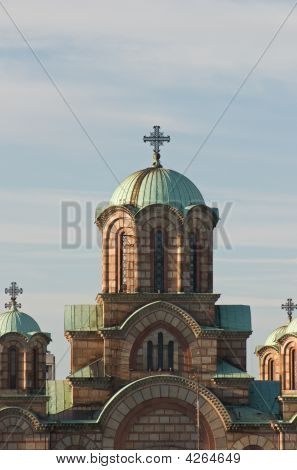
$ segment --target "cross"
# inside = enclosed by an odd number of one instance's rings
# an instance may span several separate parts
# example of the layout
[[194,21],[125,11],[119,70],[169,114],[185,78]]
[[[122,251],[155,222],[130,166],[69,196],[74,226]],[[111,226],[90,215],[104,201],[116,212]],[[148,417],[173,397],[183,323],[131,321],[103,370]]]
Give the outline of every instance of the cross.
[[289,298],[288,300],[287,298],[287,303],[281,305],[281,308],[287,310],[288,315],[289,319],[290,323],[292,319],[292,316],[294,309],[297,309],[297,304],[295,304],[293,303],[291,298]]
[[15,302],[18,295],[23,293],[23,289],[18,287],[16,282],[11,282],[11,283],[10,287],[5,289],[5,294],[6,294],[10,295],[11,299],[11,302],[5,304],[5,308],[11,308],[12,306],[21,307],[21,304]]
[[170,142],[170,136],[164,136],[162,132],[160,132],[160,126],[156,125],[154,126],[153,127],[154,131],[150,133],[150,136],[144,136],[143,139],[144,142],[148,142],[154,147],[154,151],[157,155],[159,153],[159,149],[161,145],[165,142]]

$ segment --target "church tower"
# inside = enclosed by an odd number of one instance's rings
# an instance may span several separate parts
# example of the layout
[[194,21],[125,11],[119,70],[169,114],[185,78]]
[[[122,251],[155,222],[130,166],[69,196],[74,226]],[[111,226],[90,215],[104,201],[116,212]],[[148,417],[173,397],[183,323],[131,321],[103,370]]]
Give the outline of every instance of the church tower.
[[[201,193],[194,183],[180,173],[163,167],[160,158],[159,147],[171,138],[162,134],[159,126],[154,126],[154,131],[144,139],[154,146],[152,165],[129,176],[114,191],[108,207],[103,210],[99,205],[96,214],[96,224],[102,236],[102,292],[97,295],[97,306],[66,306],[65,315],[66,336],[72,347],[72,372],[70,378],[73,389],[73,402],[75,406],[104,405],[100,417],[104,429],[102,446],[106,449],[147,448],[227,448],[226,427],[231,417],[220,400],[230,405],[248,404],[249,386],[253,378],[246,373],[246,341],[251,333],[250,309],[246,306],[216,306],[219,295],[213,292],[213,231],[219,219],[218,211],[206,205]],[[197,418],[199,422],[199,431],[197,435]]]

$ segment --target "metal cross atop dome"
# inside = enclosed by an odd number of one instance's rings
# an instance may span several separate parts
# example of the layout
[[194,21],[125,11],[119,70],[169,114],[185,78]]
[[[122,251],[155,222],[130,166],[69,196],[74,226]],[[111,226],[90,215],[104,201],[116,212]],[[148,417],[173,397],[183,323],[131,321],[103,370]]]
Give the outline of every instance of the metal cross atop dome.
[[286,304],[282,304],[281,308],[287,310],[288,315],[290,323],[292,320],[292,316],[294,309],[297,309],[297,304],[294,304],[291,298],[288,298]]
[[160,126],[156,125],[154,126],[153,127],[154,131],[150,133],[150,136],[144,136],[143,139],[144,143],[149,142],[154,148],[154,152],[158,155],[160,147],[165,142],[170,142],[170,136],[164,136],[162,132],[160,132]]
[[5,289],[5,294],[8,294],[11,298],[11,302],[7,303],[5,303],[5,308],[11,308],[12,306],[13,305],[19,308],[21,307],[21,304],[20,303],[16,303],[17,296],[23,293],[23,289],[18,287],[16,282],[11,282],[11,283],[10,287]]

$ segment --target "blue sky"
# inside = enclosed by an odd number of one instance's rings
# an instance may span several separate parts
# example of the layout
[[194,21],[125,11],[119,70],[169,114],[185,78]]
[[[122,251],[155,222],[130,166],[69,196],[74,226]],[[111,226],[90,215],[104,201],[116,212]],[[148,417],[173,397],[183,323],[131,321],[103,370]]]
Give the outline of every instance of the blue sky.
[[[151,149],[141,141],[155,123],[171,136],[171,142],[162,149],[162,164],[183,172],[212,126],[295,2],[264,0],[234,1],[230,0],[146,1],[79,1],[23,2],[13,0],[4,4],[91,136],[116,175],[115,179],[79,127],[7,16],[1,9],[0,78],[0,129],[1,171],[0,204],[1,304],[5,302],[4,289],[14,279],[24,288],[23,309],[38,320],[42,328],[53,333],[51,349],[59,360],[68,347],[63,335],[63,305],[69,303],[92,303],[100,287],[100,257],[92,219],[83,222],[93,229],[93,249],[61,250],[60,210],[62,201],[76,201],[83,205],[108,199],[119,181],[135,170],[151,164]],[[257,362],[252,354],[255,346],[262,343],[273,328],[287,320],[279,305],[289,296],[297,299],[296,278],[297,259],[296,248],[296,169],[297,66],[296,43],[297,10],[295,11],[201,152],[185,173],[196,183],[208,203],[216,202],[222,211],[227,202],[232,202],[232,209],[224,225],[233,249],[226,249],[220,238],[215,254],[215,291],[222,293],[221,302],[251,304],[254,333],[248,347],[249,371],[257,375]],[[69,358],[67,354],[58,366],[58,375],[62,377],[69,372]]]

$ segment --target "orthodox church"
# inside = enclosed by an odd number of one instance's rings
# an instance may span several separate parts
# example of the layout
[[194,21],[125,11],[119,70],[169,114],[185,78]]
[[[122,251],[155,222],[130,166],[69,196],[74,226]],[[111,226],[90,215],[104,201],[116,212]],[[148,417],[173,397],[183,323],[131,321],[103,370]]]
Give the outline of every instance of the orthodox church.
[[221,296],[213,291],[213,231],[219,220],[218,211],[207,206],[199,189],[185,175],[163,167],[160,160],[159,146],[170,140],[154,125],[154,131],[143,139],[154,146],[152,166],[133,173],[116,188],[107,207],[98,206],[95,221],[102,238],[102,288],[93,305],[65,305],[65,337],[71,348],[71,372],[65,380],[48,380],[47,375],[48,346],[51,340],[50,334],[43,331],[32,317],[21,311],[16,297],[22,292],[14,282],[7,291],[11,298],[6,311],[0,315],[0,449],[234,449],[297,449],[297,319],[291,319],[295,306],[290,299],[285,306],[289,314],[289,322],[276,329],[256,351],[260,364],[260,381],[246,372],[246,342],[252,332],[250,307],[245,305],[223,305],[217,302]]

